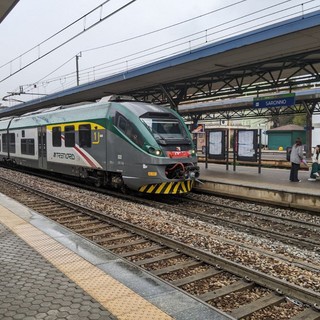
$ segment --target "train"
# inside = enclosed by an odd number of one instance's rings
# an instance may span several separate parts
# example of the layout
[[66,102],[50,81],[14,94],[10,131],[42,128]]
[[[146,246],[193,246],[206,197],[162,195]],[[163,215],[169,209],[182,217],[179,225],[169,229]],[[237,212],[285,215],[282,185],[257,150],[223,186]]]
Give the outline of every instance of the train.
[[196,151],[188,128],[177,112],[167,107],[145,102],[139,102],[133,99],[116,96],[110,96],[95,102],[79,103],[75,105],[57,106],[17,116],[0,119],[0,161],[3,165],[18,166],[43,170],[76,178],[99,187],[109,187],[119,189],[125,192],[129,190],[150,194],[182,194],[190,192],[199,176]]

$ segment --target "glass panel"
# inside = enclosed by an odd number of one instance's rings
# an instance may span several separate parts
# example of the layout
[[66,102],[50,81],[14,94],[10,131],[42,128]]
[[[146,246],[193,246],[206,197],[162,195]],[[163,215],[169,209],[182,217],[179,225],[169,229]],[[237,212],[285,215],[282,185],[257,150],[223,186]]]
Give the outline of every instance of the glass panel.
[[66,126],[65,129],[65,146],[68,147],[74,147],[75,145],[75,137],[74,126]]
[[79,128],[79,146],[82,147],[91,147],[91,128],[90,124],[86,124],[88,125],[80,125]]
[[61,127],[53,127],[52,134],[52,141],[53,147],[61,147]]

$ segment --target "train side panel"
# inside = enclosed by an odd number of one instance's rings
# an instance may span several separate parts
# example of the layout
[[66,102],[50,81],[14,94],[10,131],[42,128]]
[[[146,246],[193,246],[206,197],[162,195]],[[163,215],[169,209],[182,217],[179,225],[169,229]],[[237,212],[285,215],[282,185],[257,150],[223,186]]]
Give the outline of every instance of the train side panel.
[[95,122],[89,121],[80,121],[82,122],[71,123],[71,122],[58,124],[47,126],[47,166],[48,170],[82,177],[86,176],[86,170],[106,170],[106,131],[104,127]]

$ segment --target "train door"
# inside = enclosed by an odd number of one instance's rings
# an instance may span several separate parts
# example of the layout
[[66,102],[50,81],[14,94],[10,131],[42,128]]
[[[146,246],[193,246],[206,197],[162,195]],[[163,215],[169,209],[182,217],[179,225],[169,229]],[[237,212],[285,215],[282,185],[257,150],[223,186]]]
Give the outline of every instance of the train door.
[[39,168],[43,169],[47,169],[47,152],[46,133],[46,127],[44,126],[38,128],[38,145],[39,163]]

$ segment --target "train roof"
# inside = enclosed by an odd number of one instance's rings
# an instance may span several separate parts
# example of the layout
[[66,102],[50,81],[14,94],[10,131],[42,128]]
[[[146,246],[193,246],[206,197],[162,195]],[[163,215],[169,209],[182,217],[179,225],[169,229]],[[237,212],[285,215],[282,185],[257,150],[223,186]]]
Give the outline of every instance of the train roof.
[[[166,113],[173,112],[169,108],[142,102],[126,101],[121,101],[109,102],[102,99],[101,101],[93,103],[89,103],[77,105],[55,107],[38,111],[33,113],[23,115],[19,117],[14,117],[10,126],[10,128],[32,127],[69,122],[87,121],[97,119],[107,119],[110,107],[114,107],[114,109],[124,109],[138,117],[148,112]],[[10,119],[0,120],[0,130],[5,130],[8,126]]]
[[150,113],[173,113],[171,109],[167,107],[162,106],[149,103],[139,102],[120,102],[121,106],[122,105],[133,113],[138,117],[142,116],[143,114]]
[[[110,103],[101,103],[91,103],[83,105],[77,106],[65,106],[55,107],[38,111],[33,113],[23,115],[19,117],[14,117],[10,126],[10,128],[30,127],[41,126],[58,123],[70,122],[77,121],[90,120],[100,118],[106,118],[106,117]],[[6,128],[8,123],[10,120],[0,120],[0,129]]]

